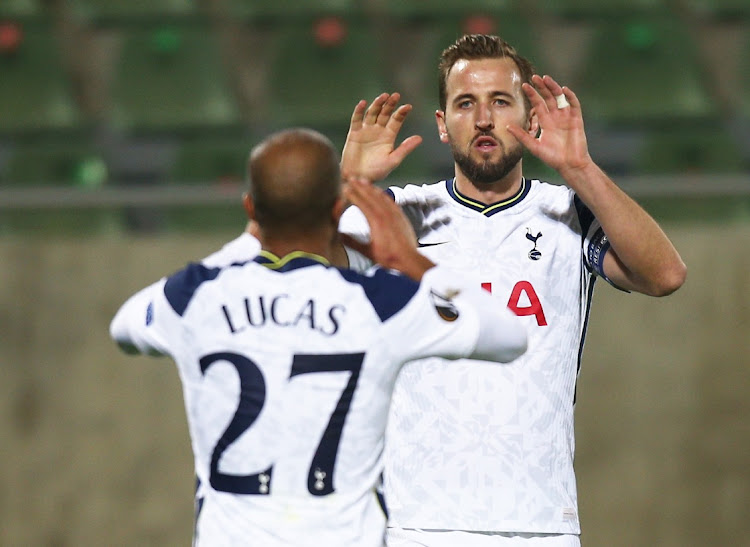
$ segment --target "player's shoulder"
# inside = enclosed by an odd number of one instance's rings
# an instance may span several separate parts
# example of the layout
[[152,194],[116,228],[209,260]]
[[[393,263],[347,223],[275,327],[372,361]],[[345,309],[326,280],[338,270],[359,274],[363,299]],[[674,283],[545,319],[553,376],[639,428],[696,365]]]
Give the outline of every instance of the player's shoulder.
[[532,189],[539,207],[544,210],[546,215],[553,212],[563,218],[577,219],[584,232],[588,230],[588,228],[595,219],[594,215],[573,190],[565,185],[551,183],[535,179],[531,179]]
[[222,266],[209,266],[203,263],[196,263],[192,262],[166,279],[163,289],[164,296],[172,309],[179,315],[183,316],[188,306],[200,289],[207,283],[214,280],[224,271],[230,268],[246,265],[247,261],[240,261]]
[[447,197],[446,180],[436,182],[423,184],[422,185],[410,184],[403,186],[391,186],[387,190],[395,200],[399,204],[406,202],[411,203],[419,201],[428,200]]
[[359,286],[381,321],[385,321],[403,309],[411,300],[419,289],[419,283],[399,273],[376,266],[362,273],[346,268],[336,268],[343,279],[349,283]]
[[576,195],[573,190],[566,185],[549,182],[543,180],[526,178],[525,181],[530,185],[528,202],[536,204],[539,208],[562,214],[567,211],[572,211],[575,206],[574,200]]
[[237,262],[250,260],[256,257],[261,247],[259,240],[247,232],[244,232],[236,238],[227,243],[219,250],[204,258],[201,262],[204,266],[211,267],[222,267]]

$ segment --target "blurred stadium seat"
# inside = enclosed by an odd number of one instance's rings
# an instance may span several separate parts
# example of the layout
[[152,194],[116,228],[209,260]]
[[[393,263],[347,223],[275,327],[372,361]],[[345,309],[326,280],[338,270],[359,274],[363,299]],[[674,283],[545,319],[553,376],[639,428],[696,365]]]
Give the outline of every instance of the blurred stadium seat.
[[124,24],[129,22],[138,23],[149,21],[195,16],[198,12],[198,0],[72,0],[72,6],[76,14],[83,19],[98,24]]
[[96,188],[105,183],[108,176],[107,166],[101,154],[89,140],[58,140],[35,139],[30,142],[17,144],[10,150],[9,157],[0,178],[1,186],[78,186],[84,188]]
[[180,24],[145,25],[121,30],[123,37],[122,47],[116,63],[112,95],[112,121],[116,128],[131,133],[149,133],[220,129],[241,126],[239,110],[229,86],[216,40],[209,26],[191,22]]
[[343,143],[353,107],[359,99],[371,99],[385,90],[382,62],[373,29],[359,18],[322,17],[284,24],[277,37],[278,41],[271,68],[269,94],[271,118],[278,126],[305,125],[322,130],[334,141]]
[[[738,87],[740,91],[740,108],[742,117],[744,118],[742,123],[748,128],[750,134],[750,18],[748,26],[745,30],[744,35],[744,44],[741,48],[741,52],[739,70]],[[747,147],[750,151],[750,146]]]
[[223,230],[240,232],[247,220],[242,206],[241,195],[246,189],[246,165],[250,149],[258,140],[253,137],[239,136],[235,138],[200,138],[188,139],[178,145],[174,161],[167,175],[167,184],[188,185],[211,185],[219,192],[236,196],[235,202],[229,205],[215,205],[211,204],[166,208],[163,215],[164,229],[185,232],[207,230]]
[[578,18],[607,18],[638,14],[645,14],[657,12],[665,12],[668,7],[668,0],[537,0],[536,4],[539,12],[546,14],[552,14],[559,17]]
[[[10,152],[5,166],[0,173],[0,188],[33,188],[67,187],[93,191],[107,183],[108,168],[98,149],[88,140],[39,138],[15,144]],[[67,209],[27,209],[4,211],[0,217],[0,232],[10,234],[33,234],[45,236],[90,235],[107,231],[116,231],[121,229],[119,213],[113,210],[99,209],[86,210],[78,207]]]
[[41,20],[24,22],[0,22],[0,133],[24,134],[51,131],[78,130],[84,125],[84,120],[75,101],[71,83],[64,67],[55,30],[51,23]]
[[307,18],[312,16],[329,15],[335,15],[348,16],[357,14],[362,6],[362,0],[318,0],[314,2],[301,2],[297,0],[228,0],[230,13],[237,18],[263,20],[271,19],[280,20],[288,20],[296,18]]
[[211,184],[243,185],[246,178],[246,165],[251,147],[254,143],[248,138],[229,139],[192,139],[179,144],[175,159],[168,173],[168,182],[182,184],[188,183]]
[[45,14],[41,0],[3,0],[0,4],[0,19],[4,19],[8,18],[15,19],[22,19],[40,17]]
[[726,174],[743,172],[743,158],[736,141],[731,134],[717,123],[704,127],[697,126],[689,129],[679,127],[649,131],[646,135],[642,148],[637,156],[636,169],[639,174],[682,174],[715,173]]
[[705,84],[704,73],[697,56],[695,46],[686,29],[674,18],[660,16],[647,18],[617,18],[599,23],[575,85],[585,109],[585,114],[608,123],[618,124],[661,123],[679,121],[701,121],[709,119],[717,113],[717,106]]
[[515,9],[518,0],[444,0],[437,2],[430,0],[383,0],[381,3],[383,11],[390,16],[397,18],[424,19],[438,19],[443,18],[447,15],[460,18],[474,14],[496,14]]
[[730,18],[745,19],[750,18],[750,2],[747,0],[683,0],[684,5],[693,13],[699,17],[726,18]]
[[421,32],[418,44],[410,51],[403,51],[404,45],[414,40],[414,32],[406,19],[397,35],[387,38],[392,44],[384,43],[383,48],[392,48],[390,68],[393,87],[404,95],[404,100],[413,104],[414,108],[411,118],[420,125],[425,125],[431,130],[435,127],[434,112],[439,108],[438,85],[438,65],[440,56],[443,50],[464,34],[479,33],[498,34],[515,47],[524,56],[541,64],[537,69],[542,70],[544,65],[533,31],[527,19],[518,12],[510,10],[499,13],[466,11],[462,16],[446,15],[432,19]]

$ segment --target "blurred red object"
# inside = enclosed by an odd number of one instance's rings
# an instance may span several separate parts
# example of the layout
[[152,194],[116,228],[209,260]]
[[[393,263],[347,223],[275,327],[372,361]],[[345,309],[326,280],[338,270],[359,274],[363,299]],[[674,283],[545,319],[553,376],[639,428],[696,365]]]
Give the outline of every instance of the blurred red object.
[[345,24],[339,17],[325,17],[316,21],[314,25],[314,34],[316,42],[322,47],[335,47],[340,45],[345,41],[347,34],[347,29]]
[[496,30],[496,26],[495,22],[492,18],[482,15],[474,15],[466,18],[463,23],[463,29],[466,34],[494,34]]
[[23,39],[23,33],[22,28],[18,24],[11,22],[2,22],[0,25],[0,53],[5,54],[13,53],[17,51]]

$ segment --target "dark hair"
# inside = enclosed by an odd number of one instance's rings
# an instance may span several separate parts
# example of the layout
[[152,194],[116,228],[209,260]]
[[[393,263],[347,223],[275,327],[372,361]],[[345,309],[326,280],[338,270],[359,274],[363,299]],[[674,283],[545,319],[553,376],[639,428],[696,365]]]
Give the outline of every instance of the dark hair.
[[[450,71],[458,60],[473,60],[503,58],[512,59],[518,68],[522,82],[531,84],[531,78],[535,71],[531,62],[519,54],[514,47],[498,36],[479,34],[469,34],[461,37],[441,53],[439,64],[439,99],[440,109],[444,111],[447,105],[447,79]],[[531,107],[529,100],[524,93],[524,103],[528,112]]]

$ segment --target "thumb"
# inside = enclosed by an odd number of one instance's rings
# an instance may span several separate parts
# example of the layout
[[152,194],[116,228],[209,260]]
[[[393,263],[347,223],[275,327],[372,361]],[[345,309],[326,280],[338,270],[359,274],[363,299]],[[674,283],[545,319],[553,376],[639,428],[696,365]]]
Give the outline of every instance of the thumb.
[[507,131],[519,141],[522,145],[528,149],[533,153],[535,149],[538,145],[536,138],[532,136],[526,131],[518,125],[507,125],[506,127]]

